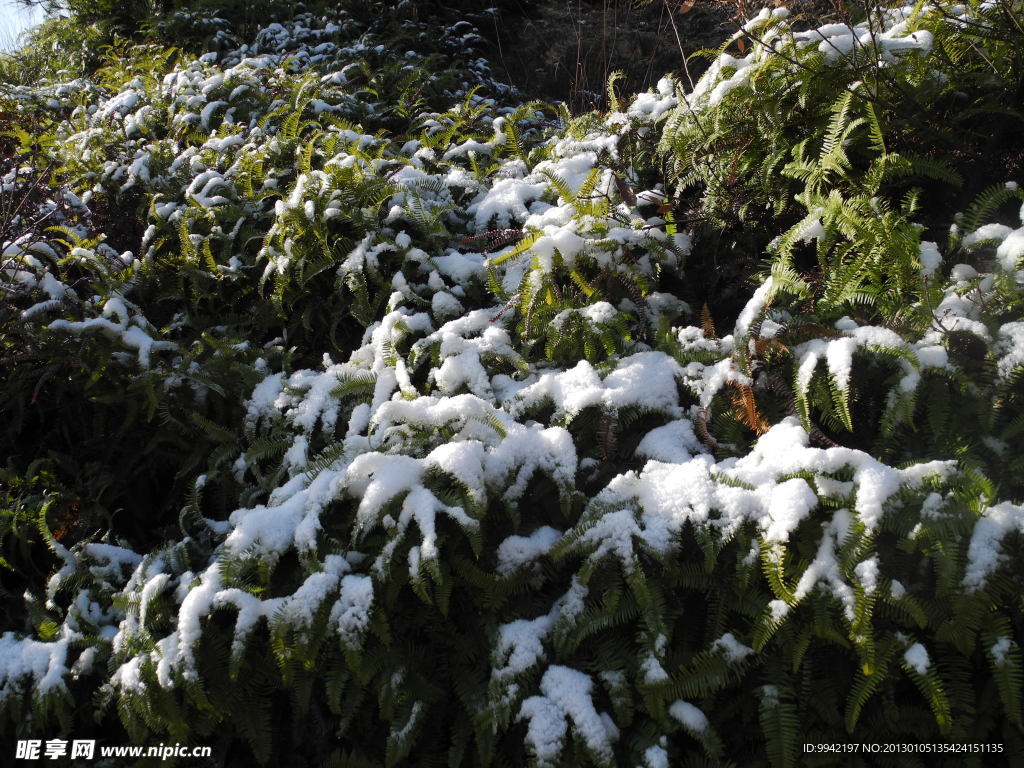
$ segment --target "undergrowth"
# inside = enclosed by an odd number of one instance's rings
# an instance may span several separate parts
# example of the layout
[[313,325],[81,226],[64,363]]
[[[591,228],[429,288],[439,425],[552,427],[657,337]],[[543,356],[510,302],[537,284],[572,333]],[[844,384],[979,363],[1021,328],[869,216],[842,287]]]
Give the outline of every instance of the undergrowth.
[[[436,24],[412,5],[148,7],[145,27],[127,4],[73,9],[91,28],[56,20],[37,33],[20,62],[0,61],[0,292],[0,414],[5,465],[0,468],[0,729],[11,739],[96,738],[102,744],[173,742],[213,745],[212,765],[495,766],[837,765],[833,755],[802,753],[802,743],[910,743],[950,748],[898,756],[900,765],[1011,765],[1024,751],[1021,691],[1024,389],[1021,3],[1003,0],[881,9],[808,30],[777,8],[756,13],[720,48],[694,86],[673,75],[632,96],[611,76],[604,110],[573,115],[565,105],[525,103],[495,77],[474,24]],[[1000,745],[967,755],[951,752],[956,744]]]

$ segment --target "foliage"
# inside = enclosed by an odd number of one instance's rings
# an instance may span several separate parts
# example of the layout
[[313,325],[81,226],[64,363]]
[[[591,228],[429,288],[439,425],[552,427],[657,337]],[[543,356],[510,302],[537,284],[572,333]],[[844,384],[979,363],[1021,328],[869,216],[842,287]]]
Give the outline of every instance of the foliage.
[[[483,62],[455,49],[475,32],[349,9],[284,15],[255,31],[196,32],[204,11],[154,20],[149,44],[114,43],[90,77],[10,78],[2,92],[0,381],[5,467],[0,471],[1,729],[11,738],[96,735],[103,743],[210,743],[221,765],[817,765],[801,742],[1001,743],[1007,761],[1024,749],[1021,586],[1024,488],[1020,452],[1024,371],[1022,180],[989,175],[978,189],[964,182],[990,120],[1001,162],[1022,150],[1009,131],[1020,90],[1018,18],[999,3],[888,10],[854,27],[795,32],[783,13],[766,11],[743,28],[741,57],[723,50],[691,92],[667,76],[650,92],[614,102],[612,112],[578,116],[545,104],[514,105]],[[931,134],[904,94],[942,115],[966,98],[974,107]],[[960,754],[928,756],[930,764],[966,764]],[[169,34],[192,37],[173,49],[152,41]],[[991,52],[1006,56],[1006,67],[985,70]],[[404,51],[427,33],[432,46]]]

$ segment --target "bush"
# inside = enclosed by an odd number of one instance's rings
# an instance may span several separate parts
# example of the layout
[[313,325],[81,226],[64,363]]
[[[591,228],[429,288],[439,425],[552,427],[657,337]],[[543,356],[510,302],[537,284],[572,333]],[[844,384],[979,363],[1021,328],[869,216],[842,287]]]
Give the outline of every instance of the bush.
[[[469,29],[441,34],[433,59],[406,52],[344,10],[269,24],[241,48],[225,36],[203,56],[153,45],[111,50],[94,79],[5,88],[3,114],[28,127],[8,133],[2,278],[4,375],[3,614],[0,697],[7,736],[211,744],[221,764],[400,765],[827,765],[833,756],[801,754],[801,742],[1000,743],[1003,753],[954,757],[981,765],[1022,753],[1021,458],[1012,450],[1022,426],[1021,192],[1014,179],[990,178],[969,204],[950,191],[981,147],[970,115],[934,134],[894,94],[910,93],[937,111],[966,99],[989,113],[1020,86],[1017,63],[984,73],[984,52],[1014,52],[1014,5],[893,9],[856,26],[795,33],[783,13],[766,11],[745,27],[741,57],[723,51],[690,93],[668,76],[653,89],[596,114],[485,97],[487,63],[452,50]],[[726,255],[751,284],[717,283],[701,272]],[[994,145],[1005,159],[1019,151],[1007,130]],[[920,764],[954,764],[933,753]]]

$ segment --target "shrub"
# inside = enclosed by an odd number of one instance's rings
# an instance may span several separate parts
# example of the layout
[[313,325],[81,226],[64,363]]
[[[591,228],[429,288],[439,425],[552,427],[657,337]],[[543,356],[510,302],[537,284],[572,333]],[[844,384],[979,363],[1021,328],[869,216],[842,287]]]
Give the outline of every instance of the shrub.
[[[1004,757],[1021,752],[1021,460],[1012,449],[1022,422],[1021,193],[1013,179],[992,179],[960,216],[939,185],[957,180],[959,156],[912,133],[922,124],[895,101],[859,100],[877,86],[953,100],[967,87],[986,108],[1009,94],[1017,69],[986,80],[971,52],[1017,40],[999,6],[890,10],[860,27],[794,33],[781,12],[765,12],[745,27],[745,59],[723,52],[690,93],[667,77],[654,90],[590,115],[484,97],[453,56],[446,71],[425,74],[426,59],[392,49],[346,12],[270,23],[242,49],[226,38],[203,56],[152,46],[112,51],[95,79],[7,88],[4,113],[35,117],[11,136],[4,229],[2,354],[32,358],[0,379],[10,465],[4,471],[2,534],[5,598],[0,680],[4,732],[15,737],[95,734],[103,741],[211,743],[222,763],[372,765],[795,765],[801,742],[1001,743]],[[717,243],[732,242],[755,288],[694,289]],[[961,53],[965,72],[946,65],[936,50]],[[803,103],[806,121],[777,110]],[[938,201],[923,222],[917,200]]]

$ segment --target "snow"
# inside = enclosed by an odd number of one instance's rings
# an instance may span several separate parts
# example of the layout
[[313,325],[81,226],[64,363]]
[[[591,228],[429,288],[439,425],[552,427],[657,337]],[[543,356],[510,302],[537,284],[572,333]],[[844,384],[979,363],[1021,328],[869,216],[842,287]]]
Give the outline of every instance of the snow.
[[[117,339],[125,347],[135,350],[139,365],[143,368],[150,368],[153,352],[177,350],[177,345],[173,342],[154,339],[146,329],[140,325],[144,320],[129,313],[123,301],[117,296],[107,301],[103,308],[104,317],[96,317],[81,321],[68,321],[61,318],[50,323],[48,327],[51,331],[63,331],[74,334],[90,333],[97,330]],[[106,318],[111,315],[117,318],[117,323]]]
[[1007,225],[996,223],[990,223],[982,226],[973,232],[964,237],[961,244],[964,248],[970,248],[976,244],[995,240],[1002,241],[1014,231]]
[[499,626],[495,643],[493,657],[492,680],[499,681],[515,677],[530,669],[545,658],[544,641],[555,627],[556,615],[546,614],[531,620],[519,619]]
[[307,464],[308,460],[308,451],[309,443],[308,438],[304,435],[297,435],[292,444],[283,456],[283,464],[290,470],[296,470],[301,468]]
[[732,633],[726,633],[711,644],[711,649],[720,651],[729,663],[739,663],[754,653],[753,649],[743,644],[736,639]]
[[1004,559],[1000,546],[1003,539],[1013,531],[1024,533],[1024,507],[1010,502],[1003,502],[984,510],[974,526],[967,552],[967,562],[962,584],[971,591],[984,587],[990,574],[997,569]]
[[111,677],[111,684],[116,688],[134,693],[145,693],[145,688],[141,679],[142,672],[141,668],[145,657],[141,656],[136,656],[131,658],[116,669]]
[[1006,666],[1010,660],[1009,654],[1015,644],[1008,636],[1002,636],[988,649],[991,655],[993,660],[997,666]]
[[28,677],[39,694],[44,695],[65,689],[64,677],[68,674],[66,664],[69,645],[68,639],[61,639],[54,642],[46,642],[19,638],[12,632],[5,632],[0,638],[0,703],[13,694],[18,693]]
[[113,583],[122,583],[124,579],[124,574],[135,569],[143,559],[138,553],[115,545],[95,541],[86,543],[82,549],[84,555],[93,562],[89,566],[90,573],[97,578],[107,580]]
[[425,457],[425,464],[429,467],[434,467],[454,478],[462,485],[473,500],[479,504],[484,502],[484,468],[486,460],[486,452],[484,443],[478,440],[467,439],[462,441],[445,443],[435,448]]
[[794,592],[794,599],[801,600],[812,592],[816,587],[822,586],[836,597],[842,605],[847,622],[852,622],[854,617],[854,592],[850,585],[844,580],[836,553],[836,547],[842,543],[842,533],[845,521],[845,510],[839,510],[831,522],[823,526],[824,534],[820,541],[818,550],[813,560],[801,575]]
[[793,478],[771,488],[766,517],[767,525],[764,536],[767,542],[785,542],[803,519],[817,506],[818,498],[804,478]]
[[315,571],[307,576],[304,582],[290,595],[282,600],[276,612],[275,621],[300,630],[310,629],[316,613],[327,598],[338,586],[341,579],[351,568],[347,561],[339,555],[333,554],[326,557],[321,571]]
[[602,399],[606,407],[617,409],[637,405],[675,415],[679,413],[679,389],[678,382],[682,374],[681,368],[672,357],[662,352],[653,351],[639,353],[625,357],[618,361],[615,369],[605,377],[602,383],[604,391]]
[[530,250],[536,257],[542,269],[548,272],[553,271],[554,257],[556,250],[563,262],[568,268],[574,265],[576,256],[584,250],[586,241],[574,231],[576,223],[572,222],[564,225],[548,224],[543,227],[542,233],[532,244]]
[[938,248],[937,243],[930,241],[922,241],[919,246],[920,254],[919,258],[921,265],[921,275],[928,277],[933,277],[942,260],[942,256]]
[[859,563],[854,569],[856,577],[860,582],[866,594],[870,595],[875,592],[878,586],[880,573],[878,559],[874,556]]
[[516,222],[524,222],[530,212],[528,204],[540,198],[546,187],[543,181],[528,182],[524,179],[514,178],[498,179],[494,184],[479,195],[476,200],[467,207],[467,212],[474,216],[477,231],[484,232],[492,222],[499,228],[509,228]]
[[487,480],[490,485],[499,485],[514,475],[516,479],[508,485],[502,497],[507,501],[514,502],[525,492],[527,483],[535,471],[542,470],[559,485],[567,486],[574,480],[577,463],[576,451],[570,434],[561,427],[542,428],[539,424],[525,428],[517,427],[507,435],[505,439],[489,453],[486,468]]
[[[818,495],[803,477],[787,477],[789,473],[806,472],[829,474],[852,470],[850,490],[856,498],[855,513],[869,531],[877,526],[889,498],[904,486],[917,487],[927,478],[949,472],[950,462],[931,462],[898,469],[887,467],[862,452],[843,448],[820,449],[807,447],[807,434],[795,419],[789,418],[771,428],[747,456],[716,463],[704,453],[677,464],[650,460],[639,473],[628,472],[613,479],[591,502],[585,519],[590,522],[579,541],[590,547],[592,560],[613,554],[628,570],[634,567],[635,542],[663,557],[676,549],[678,536],[687,522],[728,535],[747,524],[757,523],[767,543],[786,543],[799,524],[819,508]],[[847,611],[852,610],[852,589],[841,576],[834,552],[847,535],[849,511],[836,510],[821,540],[817,556],[804,573],[797,591],[802,598],[821,582],[839,598]],[[730,478],[735,484],[717,483],[717,477]]]
[[[54,548],[63,565],[46,586],[53,611],[79,571],[101,595],[80,590],[56,641],[0,637],[0,700],[27,690],[57,692],[67,675],[101,674],[125,694],[145,693],[152,679],[167,689],[196,676],[194,650],[212,614],[222,611],[235,620],[231,648],[236,659],[253,633],[283,627],[305,633],[329,609],[328,628],[346,650],[359,650],[394,578],[415,582],[467,539],[475,544],[505,506],[514,522],[480,556],[480,566],[512,585],[525,577],[533,590],[495,614],[487,634],[491,699],[526,723],[526,744],[540,765],[557,765],[570,733],[608,763],[619,732],[592,680],[633,685],[621,671],[562,667],[557,633],[586,611],[588,569],[609,557],[629,576],[643,559],[677,558],[692,530],[721,542],[743,530],[751,537],[740,556],[778,558],[799,531],[811,540],[791,600],[771,600],[759,610],[778,623],[811,594],[827,595],[850,621],[857,599],[887,589],[895,601],[909,594],[880,553],[841,554],[856,529],[871,537],[895,507],[919,516],[921,532],[959,503],[948,487],[958,465],[949,460],[893,467],[858,449],[814,447],[805,423],[783,411],[752,447],[722,446],[712,455],[696,434],[734,384],[765,391],[766,378],[753,352],[757,339],[779,338],[793,318],[778,306],[772,277],[755,288],[728,337],[714,340],[693,324],[665,328],[665,347],[651,332],[600,363],[580,359],[564,366],[525,357],[516,302],[559,268],[643,280],[642,297],[567,299],[549,316],[551,329],[642,323],[657,332],[690,309],[676,296],[653,289],[690,249],[690,236],[638,211],[667,200],[661,188],[643,190],[625,150],[633,131],[654,133],[686,110],[680,85],[669,77],[584,133],[543,139],[546,158],[533,167],[508,153],[508,117],[494,116],[488,134],[438,140],[453,123],[450,115],[423,116],[423,135],[400,146],[353,128],[329,128],[336,149],[314,152],[305,171],[291,174],[296,159],[258,101],[318,57],[337,53],[328,28],[266,27],[253,48],[185,62],[155,86],[131,81],[80,112],[65,144],[87,161],[111,135],[126,143],[123,156],[99,164],[97,186],[154,196],[140,258],[95,245],[69,251],[75,265],[126,287],[97,296],[59,279],[62,254],[44,242],[4,242],[3,284],[28,296],[20,321],[45,324],[58,334],[107,337],[121,349],[114,360],[186,381],[191,351],[176,344],[183,319],[154,327],[133,300],[132,266],[152,262],[161,237],[193,216],[204,224],[191,243],[222,240],[228,259],[216,277],[235,282],[256,266],[239,241],[253,226],[271,228],[256,272],[288,274],[302,248],[289,228],[294,219],[313,229],[349,225],[336,173],[391,182],[381,217],[336,265],[337,286],[366,275],[386,305],[347,361],[295,369],[280,361],[292,342],[282,335],[259,353],[238,451],[195,481],[197,490],[222,471],[246,486],[260,484],[209,524],[186,571],[178,554],[145,557],[104,541]],[[968,264],[947,267],[938,242],[918,244],[920,272],[941,296],[932,330],[919,337],[846,317],[821,336],[790,347],[797,391],[802,395],[824,374],[846,393],[858,361],[887,352],[898,363],[893,397],[912,396],[927,375],[962,373],[944,345],[949,329],[973,332],[991,351],[998,385],[1005,386],[1024,365],[1024,322],[992,323],[983,310],[1024,258],[1024,229],[989,222],[962,238]],[[927,52],[933,40],[893,14],[883,30],[837,24],[796,33],[793,40],[835,62],[870,49],[884,62]],[[1024,531],[1024,509],[1016,502],[989,500],[970,533],[962,587],[978,591],[1008,559],[1008,537]],[[688,99],[698,112],[727,98],[742,104],[767,54],[756,40],[746,55],[721,54]],[[228,562],[271,567],[293,553],[303,568],[285,595],[264,599],[241,587]],[[344,115],[352,69],[344,67],[311,78],[305,115]],[[587,418],[628,421],[632,411],[643,415],[620,464],[598,459]],[[746,627],[733,626],[705,646],[730,665],[751,659]],[[529,490],[539,472],[552,480],[567,517],[544,521]],[[663,637],[629,674],[650,685],[670,680]],[[89,622],[116,655],[101,673],[102,645],[86,647],[69,671],[67,653]],[[709,718],[692,703],[675,701],[668,714],[692,734],[706,733]],[[172,136],[202,129],[211,135],[195,147],[147,138],[165,117]],[[279,466],[243,451],[269,433],[283,438]],[[254,161],[268,166],[254,187],[267,196],[264,212],[245,199],[243,178]],[[444,237],[426,238],[410,212],[417,204],[451,230]],[[745,28],[770,41],[785,9],[765,10]],[[908,668],[926,675],[931,661],[922,643],[913,643],[902,656]],[[1016,641],[1002,636],[987,649],[997,665],[1010,662]],[[642,752],[647,768],[668,768],[669,754],[665,742]],[[816,212],[800,234],[807,243],[827,234]],[[639,191],[635,206],[616,190],[612,169]],[[489,269],[509,294],[482,300]],[[548,570],[580,564],[552,591]],[[1012,441],[985,434],[980,440],[1012,456]],[[335,540],[333,523],[354,523],[352,540]],[[164,638],[148,636],[167,618],[174,628]],[[510,258],[521,235],[531,238],[529,250]],[[476,173],[469,160],[486,158],[493,171]],[[583,185],[597,179],[596,193],[576,199]],[[548,557],[564,545],[574,557]],[[67,203],[88,207],[90,193]]]
[[738,339],[746,338],[750,332],[751,326],[765,310],[774,285],[773,278],[769,277],[759,286],[738,317],[735,325],[734,336]]
[[561,708],[549,698],[540,696],[532,696],[522,703],[519,713],[519,720],[529,720],[525,742],[533,755],[538,766],[554,766],[561,752],[568,729],[568,724]]
[[819,217],[811,221],[802,229],[801,233],[800,242],[809,243],[813,240],[821,240],[825,238],[827,233]]
[[439,291],[432,296],[432,311],[435,317],[440,318],[456,316],[460,316],[464,311],[464,307],[455,296],[446,291]]
[[669,681],[670,677],[656,657],[650,654],[642,658],[639,668],[642,673],[642,679],[645,685],[654,685]]
[[499,575],[506,575],[538,559],[548,553],[553,545],[561,537],[562,532],[549,526],[542,526],[528,536],[511,536],[502,541],[497,550],[497,565],[496,570]]
[[350,649],[358,646],[369,623],[374,600],[374,586],[370,576],[351,574],[342,577],[340,593],[330,612],[330,625],[335,627],[344,645]]
[[669,714],[690,731],[696,733],[701,733],[708,729],[709,723],[707,717],[699,708],[688,702],[682,700],[678,700],[669,706]]
[[153,599],[163,591],[170,581],[170,575],[166,573],[158,573],[147,581],[141,592],[140,601],[139,617],[138,622],[141,626],[145,627],[149,605]]
[[928,652],[922,644],[918,643],[914,643],[904,652],[903,657],[905,664],[919,675],[924,676],[926,675],[931,665],[931,661]]
[[460,144],[451,147],[441,156],[444,162],[460,156],[472,153],[492,155],[496,147],[503,145],[507,140],[507,136],[504,130],[504,118],[495,118],[493,123],[494,135],[490,141],[482,142],[473,139],[469,139]]
[[682,370],[675,360],[663,352],[643,352],[620,359],[615,369],[602,380],[592,365],[583,359],[573,368],[563,372],[542,374],[536,382],[520,390],[508,406],[513,416],[544,402],[552,402],[558,414],[575,415],[587,407],[598,405],[611,409],[619,409],[638,404],[653,410],[661,410],[673,415],[680,415],[678,381],[682,376]]
[[[232,529],[224,543],[228,551],[242,552],[256,548],[263,556],[274,559],[289,548],[296,540],[296,534],[307,513],[307,503],[311,514],[317,514],[324,498],[306,488],[284,500],[272,499],[270,506],[260,504],[250,508],[240,508],[231,513],[229,519]],[[317,491],[336,477],[334,473],[322,473],[316,479]]]
[[930,50],[934,42],[932,33],[926,30],[908,32],[907,23],[901,21],[886,29],[878,31],[865,22],[854,26],[836,23],[824,25],[816,29],[794,33],[794,39],[800,42],[815,44],[828,61],[833,62],[853,54],[859,49],[863,52],[872,47],[876,48],[883,59],[892,58],[894,54],[900,54],[911,51],[926,53]]
[[664,463],[686,463],[696,454],[703,452],[703,447],[694,432],[692,422],[686,419],[678,419],[651,430],[641,440],[636,449],[636,455]]
[[825,354],[828,369],[834,380],[838,389],[844,392],[848,390],[853,361],[853,354],[857,347],[856,339],[839,339],[828,343]]
[[770,617],[773,622],[778,622],[783,620],[789,613],[790,607],[785,601],[776,599],[769,602],[768,607]]
[[1014,372],[1024,367],[1024,321],[1007,322],[999,328],[995,349],[998,355],[997,360],[997,369],[1000,380],[1008,380]]
[[553,665],[546,670],[540,684],[541,696],[534,696],[525,700],[520,708],[519,719],[529,720],[526,742],[540,764],[548,765],[556,759],[562,748],[566,731],[565,723],[566,717],[572,724],[573,732],[581,738],[590,750],[598,759],[606,762],[612,759],[612,743],[614,737],[595,708],[591,697],[592,681],[586,674],[564,666]]
[[666,77],[659,80],[654,92],[643,93],[636,96],[629,107],[626,113],[628,117],[647,122],[656,122],[664,116],[672,109],[678,105],[679,101],[675,96],[676,83],[670,78]]
[[85,649],[81,652],[71,668],[71,674],[73,679],[78,679],[90,675],[92,672],[96,656],[98,652],[97,648],[94,646]]
[[670,768],[668,753],[662,746],[655,745],[646,749],[644,753],[645,768]]

